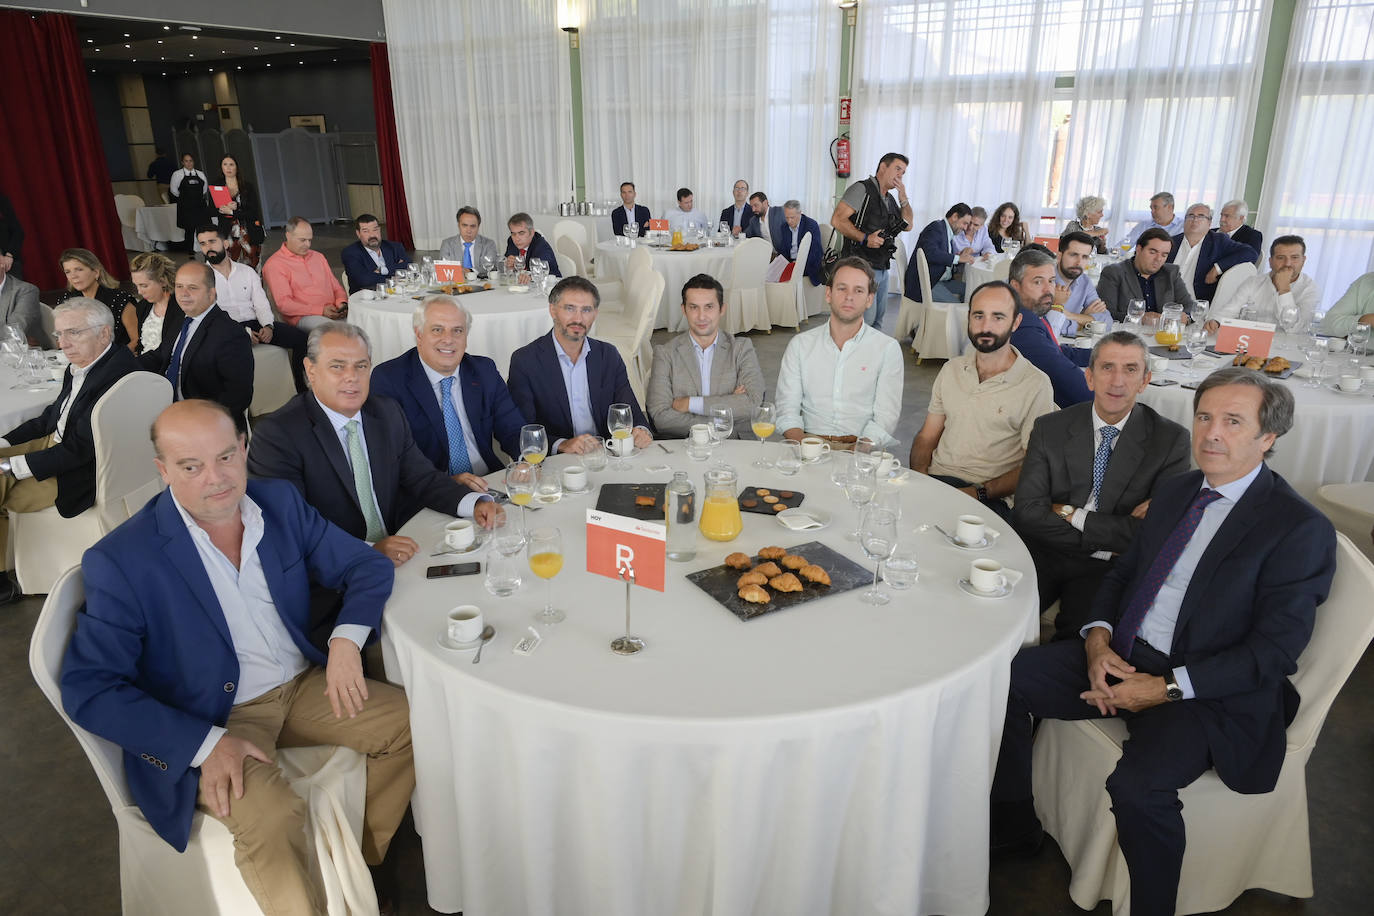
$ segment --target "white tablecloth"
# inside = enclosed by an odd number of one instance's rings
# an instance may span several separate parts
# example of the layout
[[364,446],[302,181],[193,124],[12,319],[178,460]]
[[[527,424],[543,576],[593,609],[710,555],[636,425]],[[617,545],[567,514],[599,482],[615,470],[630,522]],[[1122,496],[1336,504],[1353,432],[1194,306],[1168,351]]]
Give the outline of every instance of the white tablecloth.
[[[1353,394],[1335,392],[1328,387],[1310,388],[1304,379],[1293,377],[1283,382],[1295,395],[1295,416],[1293,428],[1276,442],[1274,456],[1267,460],[1271,468],[1279,473],[1304,497],[1312,499],[1322,484],[1374,480],[1374,398],[1369,391]],[[1149,385],[1138,399],[1164,416],[1191,429],[1194,391],[1177,385],[1165,387]],[[1187,376],[1186,362],[1174,362],[1162,378],[1183,381]],[[1279,354],[1295,362],[1304,360],[1304,356],[1296,351],[1280,350]],[[1330,371],[1324,386],[1330,386]]]
[[39,415],[60,394],[60,383],[52,382],[39,386],[14,389],[20,378],[18,371],[0,363],[0,436],[28,420]]
[[[683,252],[651,247],[654,268],[665,277],[665,285],[654,327],[676,331],[685,329],[686,323],[681,307],[681,289],[688,279],[703,272],[714,277],[727,287],[731,278],[732,264],[735,247],[712,248]],[[623,277],[631,251],[628,247],[618,247],[614,241],[598,243],[598,276],[613,280]]]
[[182,242],[186,236],[184,230],[176,225],[177,205],[163,206],[146,206],[137,210],[135,216],[135,226],[138,237],[149,243],[160,242]]
[[[400,569],[384,619],[383,642],[388,676],[405,687],[410,701],[417,779],[414,812],[423,841],[429,904],[443,912],[641,916],[648,913],[983,914],[987,909],[988,796],[1005,707],[1010,657],[1038,631],[1036,586],[1028,552],[1006,524],[993,522],[1003,537],[984,554],[955,549],[932,530],[918,534],[921,580],[883,608],[861,604],[855,591],[742,622],[687,582],[684,574],[719,564],[728,552],[819,540],[871,569],[855,545],[842,539],[857,517],[819,464],[790,479],[748,467],[762,446],[732,441],[720,454],[742,470],[742,484],[795,488],[835,519],[822,531],[791,533],[771,518],[746,512],[743,534],[728,545],[700,540],[696,560],[669,564],[667,594],[635,590],[633,630],[648,646],[632,659],[613,655],[607,645],[624,630],[624,585],[585,573],[584,513],[596,497],[570,498],[530,515],[530,524],[560,526],[567,560],[555,583],[557,604],[569,615],[529,658],[510,651],[546,598],[546,584],[528,574],[516,595],[498,600],[484,591],[479,577],[426,580],[423,574],[445,518],[427,510],[402,529],[421,544],[421,555]],[[902,483],[905,531],[926,520],[951,525],[958,513],[977,510],[970,498],[923,476]],[[478,664],[437,644],[449,607],[475,602],[498,631]],[[1028,573],[1008,599],[964,596],[955,581],[981,555]],[[705,464],[688,462],[678,441],[667,456],[655,447],[635,458],[630,473],[594,473],[591,482],[667,482],[670,473],[645,470],[660,463],[688,469],[699,488]]]
[[[536,291],[523,294],[510,293],[504,287],[487,291],[463,295],[458,299],[473,315],[473,323],[468,335],[467,351],[494,359],[503,376],[507,375],[511,353],[552,328],[546,296]],[[419,301],[408,295],[366,300],[355,292],[349,299],[348,320],[366,331],[372,343],[374,364],[397,357],[415,345],[412,314]]]

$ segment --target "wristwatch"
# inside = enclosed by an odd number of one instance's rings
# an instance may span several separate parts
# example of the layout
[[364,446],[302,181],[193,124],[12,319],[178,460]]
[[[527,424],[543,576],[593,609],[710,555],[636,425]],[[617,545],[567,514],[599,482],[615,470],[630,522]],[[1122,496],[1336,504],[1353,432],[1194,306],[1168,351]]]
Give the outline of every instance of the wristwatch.
[[1075,507],[1067,504],[1064,504],[1058,512],[1059,516],[1066,521],[1069,521],[1072,517],[1075,511]]
[[976,489],[977,499],[981,502],[985,502],[988,500],[989,496],[988,490],[984,484],[977,484]]
[[1178,684],[1175,676],[1172,672],[1165,676],[1166,682],[1165,686],[1167,700],[1171,702],[1182,700],[1184,696],[1183,690]]
[[0,474],[8,474],[12,473],[12,465],[10,459],[0,459]]

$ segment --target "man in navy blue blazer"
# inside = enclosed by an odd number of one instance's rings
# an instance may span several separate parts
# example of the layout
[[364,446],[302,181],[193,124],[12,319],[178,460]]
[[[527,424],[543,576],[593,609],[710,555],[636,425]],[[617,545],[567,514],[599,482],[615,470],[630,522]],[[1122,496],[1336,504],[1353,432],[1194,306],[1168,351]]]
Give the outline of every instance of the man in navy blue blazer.
[[[153,435],[157,469],[170,487],[84,554],[86,600],[65,655],[61,676],[63,707],[77,724],[121,746],[129,790],[151,827],[177,851],[185,851],[197,808],[224,822],[235,837],[236,861],[250,890],[265,912],[323,913],[325,894],[311,868],[311,846],[304,829],[307,809],[273,763],[277,746],[326,743],[348,746],[367,755],[367,795],[361,851],[369,865],[381,864],[414,788],[408,705],[401,689],[364,679],[359,651],[375,637],[394,580],[390,562],[321,517],[286,482],[246,480],[246,441],[223,405],[192,399],[174,404],[158,416]],[[342,590],[342,603],[325,653],[311,644],[305,633],[311,582]]]
[[1061,408],[1092,400],[1093,396],[1087,384],[1084,369],[1091,351],[1063,348],[1045,317],[1052,309],[1056,260],[1054,256],[1038,245],[1021,251],[1011,263],[1008,281],[1019,297],[1021,321],[1011,337],[1011,345],[1051,379],[1056,405]]
[[1173,236],[1168,262],[1178,265],[1184,281],[1197,299],[1212,301],[1221,274],[1231,267],[1243,263],[1255,263],[1260,257],[1258,251],[1221,233],[1211,231],[1212,210],[1206,203],[1195,203],[1186,210],[1183,232]]
[[492,359],[465,352],[473,317],[461,303],[448,296],[430,296],[416,309],[413,318],[416,347],[372,370],[371,391],[397,401],[405,414],[417,447],[439,470],[453,476],[474,475],[471,484],[486,489],[481,477],[505,465],[492,447],[493,437],[507,456],[518,456],[520,429],[526,422]]
[[1222,205],[1218,221],[1218,227],[1214,232],[1225,234],[1235,241],[1253,248],[1258,256],[1263,257],[1263,233],[1244,222],[1248,215],[1248,206],[1243,199],[1234,199]]
[[1031,792],[1031,753],[1034,719],[1082,719],[1121,714],[1131,731],[1115,770],[1107,779],[1118,842],[1129,870],[1132,914],[1173,914],[1185,846],[1185,824],[1177,793],[1211,768],[1231,790],[1252,795],[1273,790],[1285,757],[1286,731],[1301,700],[1289,680],[1313,631],[1316,607],[1328,596],[1337,560],[1333,525],[1263,462],[1277,439],[1291,428],[1295,401],[1290,390],[1252,370],[1229,367],[1209,375],[1195,392],[1191,456],[1199,469],[1159,481],[1137,534],[1104,578],[1082,637],[1023,650],[1013,659],[1007,713],[991,796],[992,851],[1034,853],[1043,839]]
[[633,442],[636,448],[645,448],[653,441],[649,423],[632,391],[622,357],[614,346],[585,336],[599,309],[599,290],[583,277],[569,277],[556,284],[548,297],[553,330],[512,353],[508,379],[510,392],[523,417],[544,426],[553,451],[582,453],[593,445],[596,437],[609,440],[608,409],[614,403],[629,404],[634,419]]
[[749,205],[755,217],[745,234],[750,238],[763,238],[771,242],[783,234],[785,218],[781,208],[771,207],[769,200],[764,192],[755,192],[749,196]]
[[360,289],[374,287],[398,270],[410,268],[411,263],[403,246],[398,243],[383,239],[378,217],[365,212],[354,220],[357,241],[342,250],[341,259],[346,272],[350,294]]
[[773,235],[772,242],[775,253],[790,262],[795,263],[802,240],[809,234],[812,238],[806,262],[803,266],[803,273],[815,287],[822,284],[821,266],[823,246],[817,221],[803,214],[799,200],[791,199],[783,205],[783,225],[778,233]]
[[651,218],[651,214],[648,208],[636,203],[637,191],[633,182],[625,181],[620,186],[620,194],[623,206],[612,211],[611,216],[613,235],[617,237],[623,236],[625,227],[630,222],[634,222],[638,228],[637,236],[642,237],[648,232],[648,223]]
[[724,208],[721,212],[719,221],[727,226],[734,237],[748,237],[748,229],[757,218],[748,201],[749,185],[745,179],[738,179],[733,186],[733,204]]
[[[972,209],[961,201],[950,208],[943,219],[937,219],[926,225],[919,234],[916,245],[925,254],[931,283],[932,296],[936,302],[963,302],[965,289],[962,267],[974,260],[973,251],[969,247],[960,248],[956,242],[957,235],[968,232],[973,220]],[[904,288],[906,297],[918,302],[922,301],[918,262],[914,256],[909,259]]]
[[513,215],[508,221],[509,235],[504,253],[507,265],[513,265],[517,258],[528,268],[530,259],[541,259],[547,264],[551,275],[562,277],[552,245],[541,234],[534,230],[532,217],[526,213],[520,212]]

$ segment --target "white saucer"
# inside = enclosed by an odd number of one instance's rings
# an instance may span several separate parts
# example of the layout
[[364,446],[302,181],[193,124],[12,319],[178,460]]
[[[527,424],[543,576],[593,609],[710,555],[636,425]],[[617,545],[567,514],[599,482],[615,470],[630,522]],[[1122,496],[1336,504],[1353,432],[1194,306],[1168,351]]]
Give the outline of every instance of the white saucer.
[[525,294],[529,293],[532,287],[528,285],[514,285],[506,287],[507,293],[518,294]]
[[432,557],[443,556],[457,557],[470,555],[480,551],[486,542],[485,529],[481,529],[482,533],[476,534],[473,543],[463,548],[452,548],[442,539],[436,544],[431,554]]
[[879,479],[883,481],[895,483],[900,483],[905,481],[909,477],[911,473],[910,469],[900,467]]
[[481,642],[480,637],[469,642],[463,643],[456,643],[449,640],[446,630],[440,632],[436,640],[440,647],[452,651],[466,651],[476,649]]
[[824,452],[819,456],[810,459],[802,458],[802,464],[805,466],[812,466],[827,463],[832,459],[833,452]]
[[1337,383],[1331,383],[1325,386],[1331,391],[1337,394],[1348,396],[1368,396],[1369,392],[1366,387],[1362,385],[1362,387],[1354,391],[1348,391],[1341,389]]
[[590,486],[589,486],[575,490],[564,487],[561,494],[565,497],[577,497],[586,495],[591,493],[594,489]]
[[[831,519],[830,514],[824,510],[796,507],[777,513],[775,517],[779,524],[792,531],[817,531],[829,526]],[[808,517],[818,524],[797,527],[788,523],[788,519],[798,519],[802,517]]]
[[965,577],[961,577],[958,581],[959,588],[965,593],[975,597],[986,598],[1003,598],[1012,594],[1012,587],[1009,585],[1000,586],[997,590],[986,592],[981,591],[973,587],[969,579]]
[[[975,551],[983,550],[995,546],[999,536],[998,532],[989,528],[985,528],[985,535],[982,541],[971,544],[966,544],[957,540],[953,537],[946,537],[942,535],[948,543],[957,548],[962,550]],[[941,534],[938,530],[936,534]]]

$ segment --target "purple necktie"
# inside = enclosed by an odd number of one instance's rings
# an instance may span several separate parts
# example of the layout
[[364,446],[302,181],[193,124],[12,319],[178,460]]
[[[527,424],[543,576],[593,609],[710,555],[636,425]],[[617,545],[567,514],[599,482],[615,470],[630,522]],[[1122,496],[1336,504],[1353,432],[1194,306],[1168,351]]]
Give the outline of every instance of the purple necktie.
[[1110,646],[1121,658],[1128,659],[1136,636],[1147,611],[1152,605],[1161,587],[1193,535],[1208,505],[1222,496],[1218,491],[1203,487],[1183,517],[1164,543],[1114,630]]

